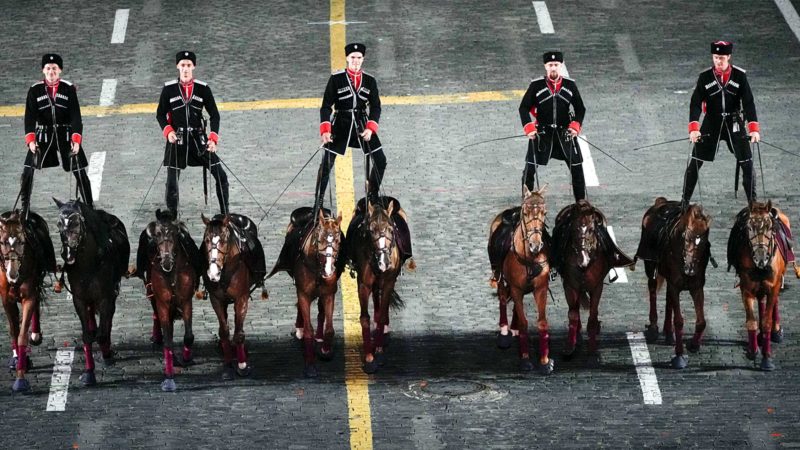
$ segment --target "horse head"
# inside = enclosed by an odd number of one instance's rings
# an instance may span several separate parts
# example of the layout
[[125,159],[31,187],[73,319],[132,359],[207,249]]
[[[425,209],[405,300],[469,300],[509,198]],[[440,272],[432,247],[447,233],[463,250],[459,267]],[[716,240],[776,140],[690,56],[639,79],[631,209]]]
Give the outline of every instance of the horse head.
[[584,268],[588,267],[595,255],[598,247],[598,228],[604,225],[604,216],[586,200],[580,200],[577,204],[578,208],[577,213],[571,224],[570,234],[570,238],[573,248],[580,258],[578,264],[580,268]]
[[702,261],[706,256],[706,250],[710,246],[709,239],[709,233],[711,221],[710,216],[706,214],[700,205],[691,205],[682,216],[680,223],[683,229],[683,271],[686,276],[694,276],[698,271]]
[[223,271],[226,259],[230,249],[231,230],[229,226],[230,222],[230,216],[226,215],[221,219],[209,219],[202,214],[200,215],[206,227],[204,232],[203,241],[203,246],[207,256],[208,264],[207,276],[211,282],[219,282]]
[[754,202],[750,205],[747,226],[747,236],[751,246],[753,262],[758,269],[765,269],[769,267],[776,248],[775,242],[774,223],[777,213],[773,213],[771,200],[766,203]]
[[156,212],[156,221],[150,223],[146,230],[148,238],[155,242],[158,252],[158,259],[162,270],[167,273],[171,272],[174,268],[176,257],[176,243],[178,232],[178,224],[170,211],[163,211],[159,208]]
[[14,210],[9,217],[0,217],[0,261],[2,261],[2,269],[6,274],[7,279],[11,283],[15,283],[19,280],[22,264],[22,258],[24,254],[26,241],[24,230],[20,216],[19,210]]
[[53,199],[59,210],[58,227],[62,243],[62,255],[66,264],[74,264],[77,253],[86,235],[86,226],[85,219],[81,211],[80,204],[77,200],[69,201],[64,203],[54,198]]
[[316,255],[318,266],[323,268],[321,272],[323,279],[328,279],[334,276],[336,272],[335,263],[338,258],[341,246],[341,224],[342,218],[341,211],[336,218],[328,217],[327,219],[320,208],[316,224],[312,232],[312,237],[309,243],[311,248],[306,249],[305,254],[310,255],[313,251]]
[[398,262],[392,256],[393,251],[396,250],[396,242],[394,232],[394,222],[391,216],[394,208],[394,202],[390,202],[389,207],[385,209],[381,203],[373,204],[367,200],[367,219],[368,231],[372,245],[373,253],[379,272],[386,272],[393,269]]
[[526,247],[531,254],[539,253],[544,247],[544,242],[543,235],[545,228],[546,207],[543,195],[545,188],[535,191],[531,191],[526,187],[524,187],[524,194],[521,209],[520,225],[522,229],[522,236],[525,243]]

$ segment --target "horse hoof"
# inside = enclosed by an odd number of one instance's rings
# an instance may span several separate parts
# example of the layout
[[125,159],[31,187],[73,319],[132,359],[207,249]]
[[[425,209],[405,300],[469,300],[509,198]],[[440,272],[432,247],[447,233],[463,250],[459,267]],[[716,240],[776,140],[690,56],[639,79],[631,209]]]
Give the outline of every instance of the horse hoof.
[[761,361],[760,368],[763,371],[771,371],[775,370],[775,366],[770,357],[764,356]]
[[247,365],[247,366],[241,369],[237,366],[236,369],[236,374],[240,377],[249,377],[252,372],[252,366]]
[[319,376],[319,372],[315,364],[307,364],[304,366],[303,373],[304,377],[309,378],[315,378]]
[[771,333],[771,341],[774,343],[782,343],[784,338],[784,334],[783,327],[776,332]]
[[657,325],[650,325],[646,327],[644,335],[645,337],[646,343],[651,344],[655,343],[659,337],[659,331]]
[[188,359],[184,359],[181,355],[180,357],[175,359],[177,359],[178,366],[179,365],[184,368],[192,366],[196,364],[194,360],[195,359],[191,357]]
[[112,353],[112,355],[111,355],[107,357],[103,356],[102,360],[104,368],[110,368],[114,366],[116,362],[115,358]]
[[520,360],[519,365],[519,370],[522,372],[529,372],[533,370],[534,366],[530,359],[531,358],[524,358]]
[[231,381],[235,379],[235,370],[232,364],[230,365],[226,365],[223,369],[222,376],[222,380],[225,381]]
[[587,367],[594,369],[599,368],[602,364],[602,358],[600,353],[598,352],[592,352],[594,353],[589,353],[589,357],[587,358],[586,363]]
[[757,349],[753,352],[752,352],[749,350],[746,351],[746,358],[751,361],[755,361],[755,360],[759,353],[758,349],[756,348]]
[[567,347],[562,353],[562,359],[566,361],[571,361],[573,357],[577,354],[578,350],[578,346],[576,345],[577,346]]
[[175,392],[177,388],[174,379],[170,378],[166,378],[161,384],[161,390],[164,392]]
[[672,368],[680,370],[686,368],[688,364],[688,357],[685,355],[677,355],[672,358],[671,362]]
[[378,364],[377,362],[374,358],[373,361],[369,362],[365,362],[363,366],[363,371],[368,374],[372,374],[376,373],[378,369]]
[[375,353],[374,358],[375,356],[375,360],[379,366],[384,366],[386,363],[387,358],[385,352],[380,352],[382,353]]
[[549,375],[553,373],[554,369],[554,360],[550,357],[548,363],[544,364],[540,364],[539,369],[539,373],[542,375]]
[[12,391],[15,393],[26,393],[30,391],[30,385],[27,379],[20,378],[16,379],[12,386]]
[[665,333],[665,344],[671,346],[675,344],[675,338],[674,334],[670,332],[671,333]]
[[[384,333],[383,336],[383,342],[382,346],[383,348],[387,348],[389,346],[391,333]],[[373,341],[377,338],[378,333],[377,329],[371,332],[371,334]]]
[[39,346],[43,341],[43,334],[41,333],[30,333],[30,341],[31,345],[35,346]]
[[511,347],[514,337],[510,331],[507,335],[498,334],[497,339],[497,346],[499,349],[506,350]]
[[327,362],[332,360],[334,355],[334,351],[333,348],[329,349],[326,353],[322,347],[320,347],[317,351],[316,353],[319,359],[320,359]]
[[84,371],[79,378],[79,380],[84,387],[93,386],[97,384],[96,377],[94,371]]
[[699,351],[700,347],[700,343],[695,341],[693,338],[687,345],[687,350],[692,353],[696,353]]

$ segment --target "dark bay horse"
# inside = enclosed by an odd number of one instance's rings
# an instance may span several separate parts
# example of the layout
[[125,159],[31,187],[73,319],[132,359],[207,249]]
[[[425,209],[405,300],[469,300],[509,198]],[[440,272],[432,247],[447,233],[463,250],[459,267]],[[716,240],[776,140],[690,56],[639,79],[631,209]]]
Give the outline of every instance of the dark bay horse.
[[[333,354],[333,342],[334,338],[333,317],[335,296],[338,289],[338,281],[346,262],[344,233],[340,229],[342,218],[341,213],[335,218],[326,210],[320,210],[316,221],[310,206],[297,209],[292,213],[284,244],[277,262],[267,278],[281,271],[286,271],[294,279],[297,295],[297,317],[295,325],[295,337],[302,341],[305,366],[303,372],[306,377],[316,377],[318,373],[315,363],[314,340],[321,343],[319,354],[321,359],[330,360]],[[313,300],[318,300],[318,312],[316,336],[312,325],[310,307]]]
[[183,349],[180,362],[185,366],[192,363],[192,347],[194,340],[192,329],[192,298],[198,288],[202,265],[199,250],[182,223],[177,221],[169,211],[162,212],[159,208],[156,212],[156,220],[148,224],[141,236],[137,253],[137,266],[143,263],[144,267],[138,267],[143,279],[154,313],[153,344],[161,343],[163,350],[165,379],[160,386],[164,392],[176,391],[173,349],[174,321],[181,317],[184,325]]
[[[219,337],[224,357],[224,364],[222,378],[227,381],[234,379],[236,374],[242,377],[250,376],[253,367],[248,365],[245,344],[244,322],[248,309],[250,295],[255,288],[263,283],[265,272],[264,251],[258,238],[256,224],[246,216],[235,214],[217,215],[211,219],[201,216],[205,226],[202,247],[205,271],[203,276],[205,288],[210,295],[210,300],[219,322]],[[234,313],[234,332],[231,340],[227,308],[233,303]],[[235,358],[238,364],[234,367],[234,351],[235,346]],[[266,298],[266,293],[262,292],[262,298]]]
[[43,282],[47,272],[55,272],[55,260],[53,246],[46,222],[37,214],[29,211],[26,223],[21,219],[19,210],[0,214],[0,295],[8,322],[13,354],[11,362],[16,373],[16,378],[11,389],[15,392],[30,392],[30,384],[25,378],[26,372],[31,368],[28,343],[32,343],[33,326],[34,316],[39,314],[40,303],[44,298]]
[[[497,215],[491,224],[488,248],[493,274],[492,285],[496,283],[500,309],[498,346],[503,349],[509,348],[514,334],[518,334],[519,344],[520,370],[527,372],[535,368],[530,357],[528,338],[528,322],[524,307],[524,296],[532,292],[538,310],[539,358],[539,371],[547,376],[554,370],[554,362],[549,356],[549,327],[546,315],[546,305],[551,267],[549,259],[552,243],[545,224],[546,206],[543,194],[544,190],[533,192],[524,187],[524,195],[521,207],[510,208]],[[510,299],[515,304],[510,328],[507,317],[507,304]]]
[[[728,240],[727,255],[729,265],[734,267],[739,277],[739,284],[746,315],[746,327],[748,334],[747,359],[756,360],[759,345],[763,353],[760,368],[766,372],[776,369],[772,359],[771,342],[780,342],[783,331],[780,327],[778,309],[780,291],[787,266],[787,256],[791,256],[791,232],[789,219],[769,201],[767,203],[755,202],[742,210],[737,216]],[[759,321],[756,321],[755,312],[758,303]],[[795,266],[795,274],[800,277],[797,266]],[[760,337],[756,336],[760,324]]]
[[580,313],[580,306],[590,309],[587,329],[589,338],[589,354],[597,354],[597,337],[600,331],[599,310],[599,303],[604,287],[604,280],[612,268],[629,266],[635,262],[619,249],[609,235],[605,215],[586,200],[581,200],[562,209],[557,216],[553,230],[553,244],[552,265],[561,276],[569,309],[568,343],[563,357],[570,359],[578,349],[578,340],[582,327]]
[[[58,226],[62,243],[63,270],[67,277],[75,308],[82,325],[82,339],[85,358],[85,370],[80,377],[81,384],[88,386],[96,384],[95,367],[91,344],[96,340],[100,346],[105,366],[114,364],[111,346],[111,330],[121,278],[126,275],[130,250],[130,246],[125,226],[117,217],[102,210],[92,208],[77,200],[63,203],[53,198],[59,209]],[[99,315],[99,329],[95,318],[95,314]]]
[[709,236],[711,219],[704,211],[700,205],[692,204],[683,210],[679,202],[659,197],[643,216],[641,236],[636,257],[643,259],[648,282],[650,307],[649,320],[645,335],[648,342],[654,342],[658,336],[658,320],[656,298],[658,290],[665,281],[667,285],[664,331],[668,344],[674,339],[676,353],[671,362],[673,368],[682,369],[688,365],[688,357],[684,354],[683,333],[684,320],[680,308],[680,293],[685,290],[689,291],[694,303],[696,318],[695,331],[692,339],[687,347],[690,352],[698,352],[706,325],[704,313],[704,289],[706,269],[711,256]]
[[[362,330],[364,361],[363,369],[367,374],[375,373],[380,365],[385,364],[385,351],[388,335],[386,328],[389,323],[389,308],[399,309],[403,307],[403,302],[395,290],[395,284],[405,263],[409,261],[407,268],[414,271],[414,264],[411,258],[411,242],[407,217],[398,200],[387,196],[381,196],[374,204],[362,198],[358,203],[346,234],[347,252],[351,267],[356,271],[360,306],[360,322]],[[370,329],[369,301],[372,297],[376,328],[374,336]]]

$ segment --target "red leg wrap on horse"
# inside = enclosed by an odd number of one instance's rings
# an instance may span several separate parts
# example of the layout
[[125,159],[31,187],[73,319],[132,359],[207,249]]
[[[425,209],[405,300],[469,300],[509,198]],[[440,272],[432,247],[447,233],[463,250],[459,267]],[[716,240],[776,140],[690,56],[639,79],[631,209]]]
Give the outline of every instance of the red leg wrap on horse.
[[237,353],[237,362],[242,363],[246,363],[247,361],[247,357],[245,349],[245,345],[242,343],[243,344],[238,344],[236,349]]
[[571,322],[568,328],[568,343],[570,347],[575,347],[577,343],[577,339],[579,327],[578,323],[573,323]]
[[25,372],[27,369],[27,353],[23,351],[18,351],[17,364],[16,369],[19,371]]
[[527,331],[520,330],[518,335],[519,343],[519,356],[522,357],[527,354],[528,356],[530,352],[529,348],[528,335]]
[[93,371],[95,367],[92,351],[92,344],[91,343],[87,344],[84,344],[83,347],[85,358],[85,369],[88,371]]
[[311,337],[305,338],[305,336],[303,340],[304,346],[304,361],[308,363],[313,362],[314,358],[314,341]]
[[763,354],[766,356],[771,356],[771,330],[767,330],[764,334],[764,341]]
[[191,360],[192,356],[192,353],[190,348],[186,346],[184,346],[183,349],[183,359],[184,361],[188,361]]
[[540,358],[549,357],[549,339],[550,339],[548,331],[539,331],[539,350]]
[[775,323],[780,323],[780,314],[779,309],[777,303],[774,307],[773,312],[773,327]]
[[757,331],[753,330],[748,330],[748,352],[754,355],[757,351]]
[[165,368],[164,373],[165,371],[165,376],[172,378],[174,375],[173,350],[170,348],[164,348],[163,351],[164,360]]

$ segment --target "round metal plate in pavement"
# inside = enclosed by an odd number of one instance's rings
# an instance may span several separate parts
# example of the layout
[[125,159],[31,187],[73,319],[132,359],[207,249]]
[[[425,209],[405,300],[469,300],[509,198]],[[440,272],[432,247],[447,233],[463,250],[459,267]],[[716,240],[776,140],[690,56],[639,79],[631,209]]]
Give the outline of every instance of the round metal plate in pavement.
[[481,381],[458,379],[434,379],[432,380],[423,380],[410,384],[408,390],[404,395],[421,400],[443,400],[476,401],[483,402],[492,401],[496,401],[506,396],[507,392],[500,389],[494,385]]

